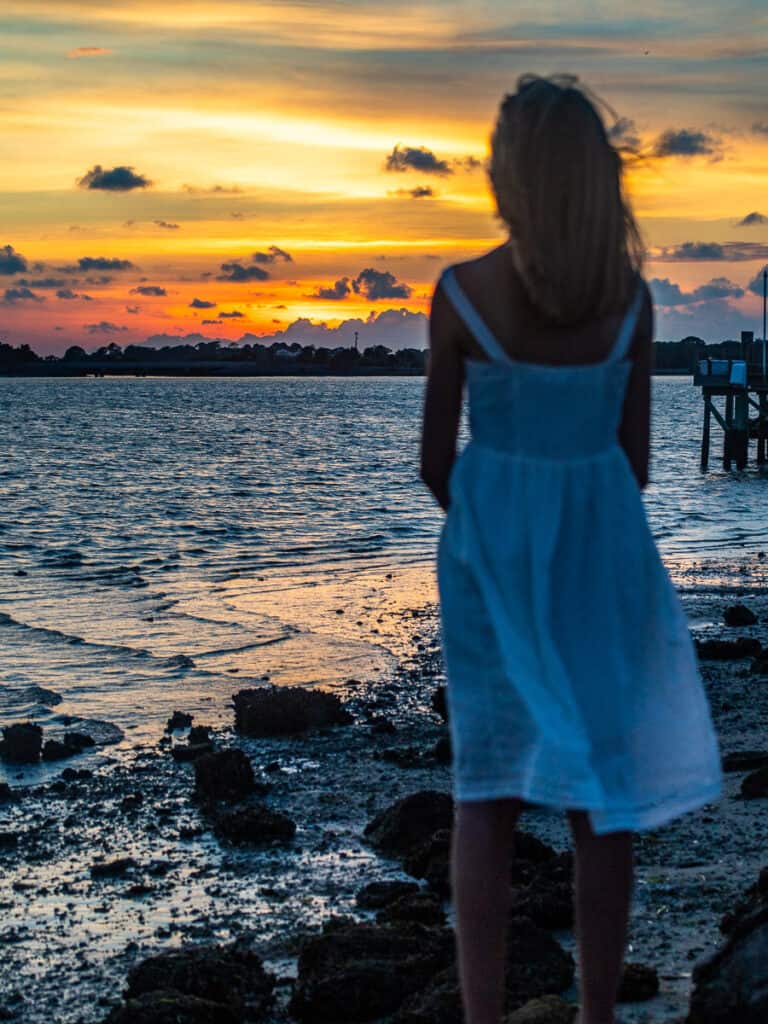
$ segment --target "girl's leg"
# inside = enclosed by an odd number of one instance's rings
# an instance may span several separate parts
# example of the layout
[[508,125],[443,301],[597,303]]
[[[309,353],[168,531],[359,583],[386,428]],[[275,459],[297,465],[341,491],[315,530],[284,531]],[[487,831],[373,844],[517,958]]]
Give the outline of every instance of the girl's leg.
[[573,811],[568,813],[576,849],[575,896],[576,924],[579,945],[581,1010],[578,1024],[614,1024],[614,1010],[624,954],[632,886],[633,867],[632,836],[628,831],[597,836],[593,832],[586,812]]
[[459,974],[466,1024],[500,1024],[503,1014],[505,945],[510,888],[510,860],[515,826],[520,814],[521,802],[515,799],[475,802],[459,802],[454,826],[452,857],[452,888],[456,919]]

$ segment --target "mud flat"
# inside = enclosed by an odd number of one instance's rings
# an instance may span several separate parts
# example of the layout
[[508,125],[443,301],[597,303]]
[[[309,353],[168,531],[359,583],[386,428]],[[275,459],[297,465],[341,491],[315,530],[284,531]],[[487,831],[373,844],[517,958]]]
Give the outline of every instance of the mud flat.
[[[53,746],[45,777],[33,766],[3,762],[7,788],[0,791],[0,1018],[31,1024],[177,1020],[236,1020],[289,1021],[391,1020],[412,1024],[455,1020],[455,996],[445,858],[450,817],[446,730],[434,693],[443,681],[434,606],[395,613],[409,642],[388,679],[355,681],[334,690],[343,715],[312,700],[299,707],[296,730],[281,712],[279,735],[260,735],[266,715],[238,704],[239,723],[207,730],[204,716],[157,723],[155,742],[110,744],[108,730],[69,753]],[[720,921],[736,909],[768,860],[768,752],[768,654],[768,591],[745,575],[743,582],[683,588],[697,638],[741,642],[736,649],[702,648],[702,666],[728,769],[723,801],[636,838],[637,880],[628,960],[635,964],[634,995],[650,996],[655,968],[659,994],[622,1005],[620,1020],[627,1024],[684,1022],[688,1013],[693,967],[723,944]],[[567,1002],[575,999],[569,907],[569,840],[562,816],[532,808],[524,814],[522,857],[513,873],[515,911],[510,927],[510,1011],[534,996],[557,995]],[[177,953],[193,944],[200,949],[199,962],[164,960],[153,966],[150,958]],[[568,1009],[551,1000],[534,1020],[568,1020]],[[725,610],[742,603],[756,616],[753,623],[736,614],[726,626]],[[349,1001],[355,977],[371,1003]],[[344,977],[344,998],[328,978]],[[160,981],[177,994],[159,999]]]

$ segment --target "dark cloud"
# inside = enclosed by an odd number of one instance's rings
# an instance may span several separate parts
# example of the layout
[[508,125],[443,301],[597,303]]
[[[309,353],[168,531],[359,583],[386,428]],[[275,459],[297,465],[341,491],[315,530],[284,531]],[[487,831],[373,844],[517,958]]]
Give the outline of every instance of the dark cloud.
[[768,223],[768,216],[765,215],[757,211],[753,211],[745,216],[741,221],[739,221],[737,226],[754,226]]
[[752,132],[759,134],[764,134],[768,135],[768,122],[755,122],[752,126]]
[[611,142],[618,148],[636,151],[640,148],[641,142],[634,120],[625,117],[621,117],[608,129],[608,136]]
[[325,287],[321,287],[314,293],[310,297],[327,300],[338,301],[346,299],[351,294],[352,288],[350,280],[347,276],[337,280],[332,286]]
[[27,287],[24,286],[20,287],[15,287],[6,289],[2,300],[0,300],[0,304],[7,305],[12,305],[20,301],[27,300],[32,300],[38,302],[44,302],[46,298],[37,295]]
[[87,277],[84,279],[87,284],[94,285],[103,285],[111,282],[114,279],[110,276],[106,275],[101,275],[97,277]]
[[218,276],[217,280],[240,282],[252,281],[255,280],[262,281],[269,278],[270,274],[259,265],[246,266],[239,262],[234,261],[221,264],[220,269],[225,273]]
[[16,284],[26,286],[32,288],[44,289],[61,288],[67,285],[66,279],[53,278],[27,279],[17,279]]
[[485,161],[472,155],[467,155],[467,156],[454,159],[452,163],[455,168],[466,171],[471,172],[481,169],[485,167]]
[[414,199],[429,198],[433,198],[437,196],[437,194],[430,186],[417,186],[411,189],[401,189],[395,190],[394,194],[403,197],[407,196]]
[[394,275],[388,271],[379,271],[373,268],[366,268],[359,273],[355,279],[351,282],[354,292],[371,301],[390,298],[408,298],[412,293],[411,287],[404,283],[398,283]]
[[236,311],[226,312],[222,312],[218,315],[223,319],[228,318],[241,318],[246,315],[240,311]]
[[79,298],[78,297],[77,293],[68,288],[63,288],[57,290],[56,294],[59,299],[71,300]]
[[130,314],[139,314],[141,310],[141,306],[125,306],[125,311]]
[[223,320],[217,319],[203,319],[202,322],[203,325],[209,324],[221,324]]
[[180,225],[177,223],[168,222],[164,220],[154,220],[153,223],[157,226],[166,229],[172,230],[179,229]]
[[229,186],[215,185],[208,187],[202,187],[185,184],[181,186],[183,190],[191,194],[240,194],[244,191],[241,187],[235,186]]
[[397,144],[385,160],[384,169],[393,172],[403,172],[410,169],[423,173],[444,176],[452,174],[453,170],[447,161],[440,159],[431,151],[424,147],[401,147]]
[[81,271],[102,270],[120,271],[130,269],[136,269],[134,264],[130,261],[116,258],[95,257],[81,257],[75,266],[66,266],[55,268],[61,272],[68,273],[76,273]]
[[140,294],[146,296],[166,296],[167,292],[164,287],[151,285],[140,285],[130,290],[130,294]]
[[188,304],[190,308],[205,309],[214,308],[218,303],[199,299],[195,297],[192,301]]
[[256,252],[252,254],[252,258],[253,262],[262,264],[265,263],[274,263],[278,260],[289,262],[293,262],[291,255],[276,245],[271,245],[266,252]]
[[724,277],[717,277],[689,292],[682,291],[679,285],[666,278],[654,278],[649,281],[653,299],[655,304],[666,307],[677,307],[730,298],[741,298],[744,294],[744,288]]
[[653,152],[656,157],[707,155],[720,155],[720,144],[710,133],[685,129],[674,130],[669,128],[659,136],[654,145]]
[[706,260],[715,261],[730,261],[734,262],[768,258],[768,244],[749,242],[734,241],[725,243],[707,242],[686,242],[676,246],[662,247],[658,253],[652,257],[654,262],[677,262]]
[[138,188],[146,188],[153,183],[142,175],[135,173],[131,166],[117,166],[107,171],[97,164],[76,182],[79,187],[91,190],[120,191],[128,191]]
[[747,290],[752,293],[762,297],[763,293],[763,279],[764,271],[768,268],[768,264],[767,266],[758,271],[756,275],[751,279],[747,286]]
[[10,275],[27,271],[28,267],[27,260],[19,253],[15,251],[12,245],[5,245],[0,250],[0,274]]
[[87,324],[83,325],[89,334],[107,334],[126,331],[129,329],[125,326],[116,324],[103,320],[97,323]]

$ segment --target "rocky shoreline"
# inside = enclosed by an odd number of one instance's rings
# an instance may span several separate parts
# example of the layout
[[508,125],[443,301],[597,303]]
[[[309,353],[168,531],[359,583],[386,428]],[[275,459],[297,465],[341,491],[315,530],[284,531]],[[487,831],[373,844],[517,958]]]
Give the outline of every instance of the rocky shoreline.
[[[459,1024],[447,866],[451,819],[449,751],[439,688],[443,678],[433,607],[402,613],[412,649],[388,681],[350,681],[340,695],[267,689],[239,691],[230,728],[210,728],[183,713],[158,726],[156,743],[112,745],[118,736],[75,721],[62,736],[4,733],[4,755],[18,739],[63,766],[50,781],[25,786],[23,767],[4,761],[6,784],[0,787],[0,1019],[33,1024],[174,1024],[382,1021],[404,1024]],[[723,1024],[768,1019],[767,1003],[751,1008],[743,978],[762,984],[761,954],[768,948],[767,857],[768,727],[768,593],[710,588],[685,595],[726,762],[726,794],[721,802],[636,838],[637,880],[621,1021],[627,1024]],[[508,1007],[512,1024],[554,1024],[571,1020],[575,1003],[569,839],[562,816],[533,808],[525,812],[517,859],[512,866],[513,910],[510,920]],[[742,604],[755,616],[751,621],[725,610]]]

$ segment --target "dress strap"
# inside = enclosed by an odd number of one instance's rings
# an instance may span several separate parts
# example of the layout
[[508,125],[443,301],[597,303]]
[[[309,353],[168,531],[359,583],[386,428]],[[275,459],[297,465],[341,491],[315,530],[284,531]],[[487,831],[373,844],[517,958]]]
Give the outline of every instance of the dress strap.
[[643,298],[643,281],[640,277],[633,299],[624,316],[610,356],[610,360],[620,360],[625,357],[633,337]]
[[498,361],[508,364],[514,363],[511,357],[506,353],[475,308],[458,282],[452,267],[448,267],[443,273],[439,281],[455,309],[470,332],[484,351],[491,361]]

